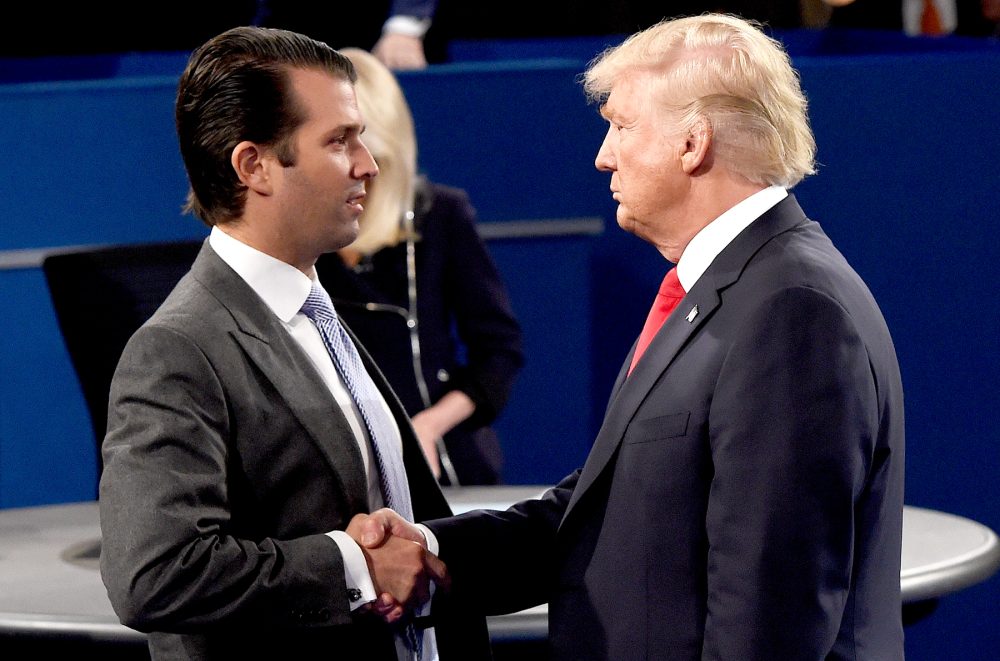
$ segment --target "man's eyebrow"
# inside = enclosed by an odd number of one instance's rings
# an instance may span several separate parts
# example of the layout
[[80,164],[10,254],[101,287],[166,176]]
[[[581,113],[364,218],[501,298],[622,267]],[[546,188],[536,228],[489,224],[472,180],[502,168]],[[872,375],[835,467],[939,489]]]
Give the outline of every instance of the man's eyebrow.
[[356,123],[344,123],[333,127],[324,133],[324,137],[330,137],[344,133],[362,133],[366,129],[364,125]]

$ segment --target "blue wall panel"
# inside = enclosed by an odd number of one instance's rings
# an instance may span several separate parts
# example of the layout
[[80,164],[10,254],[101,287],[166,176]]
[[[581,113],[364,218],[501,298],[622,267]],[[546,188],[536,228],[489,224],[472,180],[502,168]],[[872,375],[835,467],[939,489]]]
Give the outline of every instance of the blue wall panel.
[[552,484],[582,465],[588,454],[593,435],[589,417],[581,415],[591,404],[591,373],[579,366],[592,352],[590,328],[591,303],[584,286],[589,275],[593,240],[589,237],[553,237],[527,242],[520,240],[500,240],[491,242],[489,247],[508,285],[513,309],[522,325],[526,364],[516,384],[509,403],[495,425],[505,452],[504,480],[511,483],[530,484]]
[[0,236],[0,250],[59,245],[116,242],[136,242],[178,238],[198,229],[197,224],[179,214],[186,189],[186,181],[173,128],[173,101],[177,80],[171,76],[148,79],[128,78],[92,82],[36,83],[0,87],[0,117],[5,118],[0,131],[0,153],[5,154],[0,212],[4,224]]

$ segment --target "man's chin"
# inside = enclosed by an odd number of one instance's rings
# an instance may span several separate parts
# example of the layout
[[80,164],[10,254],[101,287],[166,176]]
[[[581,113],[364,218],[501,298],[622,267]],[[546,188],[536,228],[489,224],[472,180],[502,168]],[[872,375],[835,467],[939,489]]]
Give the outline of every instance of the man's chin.
[[619,227],[623,230],[630,233],[635,234],[636,224],[634,218],[628,216],[623,213],[620,207],[616,216],[616,221]]
[[350,235],[352,236],[337,237],[328,241],[324,247],[324,253],[330,253],[337,252],[346,248],[353,244],[356,239],[356,235]]

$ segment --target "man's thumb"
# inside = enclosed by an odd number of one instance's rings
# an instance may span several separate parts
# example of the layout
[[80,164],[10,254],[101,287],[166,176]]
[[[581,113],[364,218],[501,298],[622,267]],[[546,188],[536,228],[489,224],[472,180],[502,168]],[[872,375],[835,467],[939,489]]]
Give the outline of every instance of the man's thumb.
[[386,523],[376,516],[372,515],[363,522],[361,532],[361,540],[363,545],[369,548],[375,547],[381,544],[387,531]]

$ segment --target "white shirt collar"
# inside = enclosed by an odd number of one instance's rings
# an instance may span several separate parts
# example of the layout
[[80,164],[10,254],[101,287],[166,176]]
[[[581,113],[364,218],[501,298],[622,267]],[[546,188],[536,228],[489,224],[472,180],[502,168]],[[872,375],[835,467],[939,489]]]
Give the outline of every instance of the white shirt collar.
[[685,291],[689,291],[714,260],[729,244],[734,238],[754,221],[782,200],[788,195],[787,190],[779,186],[771,186],[755,193],[732,207],[707,225],[694,236],[684,250],[677,264],[677,272],[678,278]]
[[309,277],[294,267],[249,246],[229,235],[218,226],[214,226],[211,231],[209,241],[212,248],[258,295],[280,320],[287,323],[299,312],[309,293],[313,283]]

